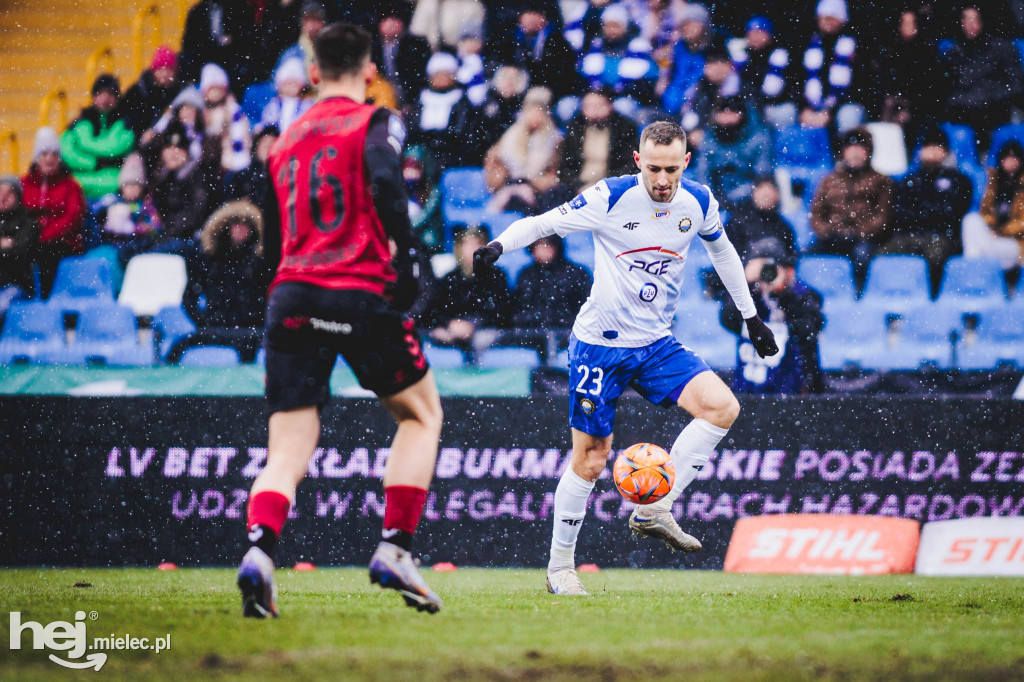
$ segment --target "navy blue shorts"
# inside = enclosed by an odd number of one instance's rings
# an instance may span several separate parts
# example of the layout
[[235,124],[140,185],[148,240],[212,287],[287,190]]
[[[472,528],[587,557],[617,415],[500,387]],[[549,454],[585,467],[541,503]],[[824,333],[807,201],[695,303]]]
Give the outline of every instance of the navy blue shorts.
[[685,386],[697,375],[710,370],[709,366],[698,356],[672,336],[662,338],[649,345],[636,348],[622,348],[593,345],[580,341],[573,334],[569,347],[570,407],[570,426],[582,432],[597,437],[605,437],[612,434],[617,400],[627,386],[631,386],[645,399],[660,406],[669,407],[676,404]]

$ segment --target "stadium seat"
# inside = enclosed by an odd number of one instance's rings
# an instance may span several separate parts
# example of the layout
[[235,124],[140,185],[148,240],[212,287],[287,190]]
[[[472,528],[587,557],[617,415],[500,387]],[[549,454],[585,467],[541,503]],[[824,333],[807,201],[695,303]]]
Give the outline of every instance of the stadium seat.
[[801,204],[797,210],[787,211],[781,213],[784,220],[792,227],[796,242],[797,252],[806,252],[809,248],[816,240],[816,236],[813,231],[810,224],[810,216],[806,207]]
[[128,308],[115,304],[97,305],[85,308],[81,312],[73,343],[66,348],[47,355],[46,361],[57,364],[81,365],[95,363],[112,366],[140,366],[152,364],[154,355],[152,346],[140,344],[134,313]]
[[700,356],[712,369],[731,369],[736,366],[737,354],[737,336],[722,326],[719,321],[721,306],[717,301],[698,298],[680,300],[676,312],[676,317],[673,326],[673,333],[682,343]]
[[1024,123],[1009,124],[998,127],[993,131],[986,159],[986,165],[991,168],[996,166],[996,160],[999,150],[1009,141],[1014,140],[1024,145]]
[[532,257],[527,249],[517,249],[512,251],[502,254],[496,264],[505,272],[508,278],[510,288],[514,288],[522,270],[532,263]]
[[524,217],[522,214],[516,212],[508,211],[507,212],[487,214],[483,219],[483,223],[489,230],[491,239],[497,238],[514,222]]
[[959,169],[968,176],[972,184],[972,199],[970,209],[972,211],[976,211],[980,208],[980,204],[985,192],[988,180],[987,171],[979,166],[963,166]]
[[853,301],[856,293],[854,284],[852,264],[847,258],[840,256],[821,255],[823,256],[802,256],[797,265],[797,277],[803,281],[821,294],[826,301]]
[[1001,364],[1011,364],[1019,368],[1024,368],[1024,305],[1008,305],[1001,308],[995,308],[981,315],[974,339],[962,339],[957,349],[957,366],[964,370],[977,370],[992,369]]
[[187,272],[185,260],[179,254],[138,254],[128,262],[123,285],[117,302],[133,310],[137,316],[154,316],[164,308],[170,306],[180,306],[187,283]]
[[50,302],[64,311],[80,311],[89,306],[114,303],[112,275],[109,263],[105,259],[86,257],[69,257],[63,259],[59,264],[51,293]]
[[965,166],[979,167],[976,137],[974,130],[970,126],[949,123],[945,123],[941,126],[948,138],[950,149],[956,158],[958,166],[962,171]]
[[808,168],[830,168],[834,162],[827,130],[820,128],[810,128],[797,125],[780,129],[775,136],[774,143],[775,161],[778,166]]
[[430,366],[436,368],[457,368],[462,367],[465,362],[465,358],[463,352],[459,349],[447,347],[439,347],[429,342],[423,343],[423,351]]
[[1002,306],[1005,302],[1005,281],[998,261],[982,258],[967,259],[961,256],[956,256],[947,260],[940,292],[936,304],[958,314],[979,313]]
[[490,198],[490,194],[485,185],[483,168],[474,167],[447,169],[441,176],[440,187],[442,202],[442,214],[445,227],[446,247],[449,251],[453,244],[451,227],[456,224],[474,225],[483,222],[486,204]]
[[277,94],[273,82],[262,82],[253,84],[246,88],[240,107],[245,115],[249,120],[252,127],[260,123],[263,110],[266,106]]
[[480,354],[477,362],[477,366],[484,369],[519,367],[533,369],[541,366],[538,354],[534,349],[521,347],[507,346],[498,346],[489,348]]
[[183,307],[180,305],[164,308],[154,317],[153,328],[159,335],[160,340],[159,347],[160,358],[165,359],[173,346],[177,341],[196,331],[197,327],[189,317]]
[[180,366],[197,367],[222,367],[239,365],[241,361],[237,350],[233,347],[212,345],[210,346],[194,346],[185,350],[179,362]]
[[901,314],[896,322],[897,333],[896,340],[886,351],[875,356],[866,366],[871,369],[888,370],[916,370],[926,364],[945,369],[950,367],[952,348],[950,335],[953,329],[959,326],[959,321],[953,316],[933,305],[925,305]]
[[902,313],[930,302],[926,260],[920,256],[902,255],[886,255],[873,258],[869,265],[866,283],[862,298],[862,304],[879,308],[890,313]]
[[702,270],[698,265],[693,263],[688,260],[684,267],[683,274],[683,278],[679,296],[680,300],[687,299],[704,299],[704,291]]
[[595,265],[595,250],[592,233],[588,232],[578,232],[569,234],[565,238],[566,257],[572,262],[583,266],[593,272]]
[[835,300],[826,299],[823,311],[826,321],[825,326],[819,337],[819,347],[822,369],[827,370],[840,370],[852,367],[868,368],[876,364],[875,358],[880,354],[887,352],[887,328],[885,312],[850,301],[841,299]]
[[261,347],[257,352],[253,364],[258,367],[265,368],[266,360],[266,352],[265,348]]
[[0,366],[18,363],[31,363],[43,361],[46,355],[64,349],[65,330],[60,309],[39,301],[14,301],[7,312],[3,329],[0,339]]
[[890,177],[902,176],[908,172],[908,158],[907,149],[902,128],[899,124],[888,122],[872,122],[865,126],[871,135],[874,152],[871,158],[871,166],[877,172]]
[[568,369],[568,349],[563,349],[550,359],[548,363],[550,367],[558,369]]

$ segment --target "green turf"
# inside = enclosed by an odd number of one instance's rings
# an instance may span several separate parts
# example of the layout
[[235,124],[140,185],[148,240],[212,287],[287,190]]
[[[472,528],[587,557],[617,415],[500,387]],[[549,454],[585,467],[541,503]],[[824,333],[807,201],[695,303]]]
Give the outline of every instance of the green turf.
[[1024,579],[941,579],[910,576],[866,577],[744,576],[712,572],[611,570],[582,576],[591,598],[554,597],[544,592],[541,570],[467,570],[426,576],[447,603],[442,613],[432,617],[406,608],[398,595],[370,587],[364,569],[334,569],[305,573],[279,571],[281,618],[273,622],[241,619],[231,570],[213,569],[161,573],[154,570],[0,570],[0,677],[19,680],[92,675],[96,673],[63,670],[32,649],[9,650],[9,611],[21,610],[23,621],[73,620],[75,610],[96,611],[99,619],[88,622],[89,639],[115,632],[150,638],[172,633],[169,653],[112,651],[100,674],[105,679],[252,679],[262,677],[306,679],[485,680],[673,680],[1024,679]]

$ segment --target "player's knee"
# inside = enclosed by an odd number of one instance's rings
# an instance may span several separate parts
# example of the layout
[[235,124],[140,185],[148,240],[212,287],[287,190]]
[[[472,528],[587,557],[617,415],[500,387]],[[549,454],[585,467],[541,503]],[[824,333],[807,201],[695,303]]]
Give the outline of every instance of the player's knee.
[[730,428],[737,418],[740,411],[740,406],[738,400],[730,393],[721,397],[712,403],[705,405],[701,418],[720,428],[726,429]]

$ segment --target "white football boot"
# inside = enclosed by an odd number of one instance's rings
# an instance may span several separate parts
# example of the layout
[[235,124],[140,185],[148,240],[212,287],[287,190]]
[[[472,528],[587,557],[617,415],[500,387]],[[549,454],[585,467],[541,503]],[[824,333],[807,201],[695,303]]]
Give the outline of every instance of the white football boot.
[[629,526],[635,536],[645,536],[663,541],[671,550],[680,550],[684,552],[692,552],[702,549],[700,541],[683,531],[675,520],[670,511],[644,509],[644,518],[637,518],[641,508],[637,507],[632,513],[629,519]]
[[564,568],[566,569],[548,570],[547,575],[547,590],[551,593],[556,595],[575,596],[589,596],[587,592],[584,588],[578,576],[577,571],[573,568]]
[[238,573],[237,584],[242,594],[243,616],[254,618],[277,618],[279,614],[276,603],[277,591],[274,579],[274,564],[270,557],[261,549],[257,547],[251,547],[243,558]]

